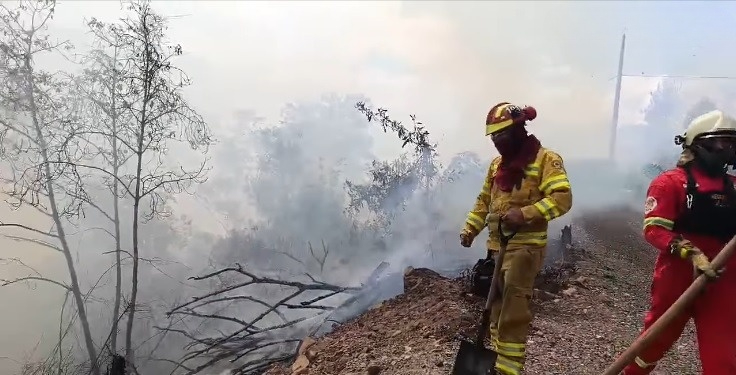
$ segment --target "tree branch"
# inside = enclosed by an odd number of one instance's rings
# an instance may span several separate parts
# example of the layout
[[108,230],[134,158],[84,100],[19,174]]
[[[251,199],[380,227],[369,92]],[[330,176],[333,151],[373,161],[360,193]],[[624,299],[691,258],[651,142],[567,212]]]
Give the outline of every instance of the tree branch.
[[19,228],[35,233],[54,238],[58,238],[58,235],[52,234],[48,232],[46,232],[30,227],[26,225],[15,223],[4,223],[0,220],[0,227],[10,227]]
[[55,280],[43,277],[35,276],[28,276],[10,280],[4,279],[0,279],[1,286],[6,286],[14,284],[21,282],[34,281],[42,281],[56,285],[61,287],[66,290],[71,291],[71,287],[65,284]]
[[[248,280],[224,286],[216,290],[194,298],[171,309],[168,315],[183,315],[201,319],[215,319],[237,323],[240,327],[229,333],[214,337],[200,337],[195,332],[180,330],[171,332],[180,334],[190,340],[189,351],[182,359],[181,364],[206,356],[213,357],[208,361],[190,370],[189,374],[196,374],[227,358],[232,363],[248,356],[251,360],[240,365],[239,369],[248,371],[263,366],[277,357],[279,361],[293,356],[293,350],[286,350],[283,345],[297,343],[302,339],[296,327],[315,316],[288,317],[280,309],[307,311],[311,310],[326,311],[333,310],[335,306],[317,305],[313,303],[343,293],[355,293],[358,288],[333,285],[317,280],[309,274],[305,275],[309,282],[276,279],[271,277],[258,276],[244,269],[242,265],[236,263],[235,265],[190,278],[192,280],[204,281],[230,274],[245,276]],[[230,302],[253,303],[265,308],[247,319],[230,317],[221,313],[203,312],[196,311],[217,304]],[[273,302],[268,302],[251,294],[227,295],[233,291],[255,285],[264,287],[269,286],[292,289]],[[282,323],[263,326],[259,324],[272,313],[281,319]],[[327,294],[307,299],[297,299],[305,292],[320,292]],[[244,311],[252,311],[255,309],[246,307]],[[319,259],[315,251],[314,256]]]

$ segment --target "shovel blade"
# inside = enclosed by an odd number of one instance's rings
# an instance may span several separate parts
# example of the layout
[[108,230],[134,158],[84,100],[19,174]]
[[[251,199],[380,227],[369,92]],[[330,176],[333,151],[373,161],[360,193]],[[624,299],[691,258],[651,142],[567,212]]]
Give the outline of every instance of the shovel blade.
[[497,356],[496,352],[466,340],[460,340],[460,347],[455,359],[452,370],[451,375],[484,375],[493,374],[494,369]]

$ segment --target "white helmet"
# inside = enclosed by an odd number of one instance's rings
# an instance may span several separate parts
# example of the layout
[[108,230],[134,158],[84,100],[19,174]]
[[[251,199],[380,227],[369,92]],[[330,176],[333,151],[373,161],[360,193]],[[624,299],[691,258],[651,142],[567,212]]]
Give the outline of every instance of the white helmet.
[[726,115],[721,110],[714,110],[699,116],[692,120],[687,127],[683,135],[675,137],[675,143],[684,147],[691,146],[696,139],[700,139],[724,137],[736,138],[736,119]]

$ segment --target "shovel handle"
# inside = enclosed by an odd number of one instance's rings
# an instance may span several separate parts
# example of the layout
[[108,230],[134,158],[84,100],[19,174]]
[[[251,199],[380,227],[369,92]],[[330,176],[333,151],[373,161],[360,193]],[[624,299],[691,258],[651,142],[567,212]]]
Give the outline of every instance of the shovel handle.
[[508,242],[518,233],[518,228],[511,231],[507,234],[504,233],[503,220],[502,216],[494,213],[488,215],[486,219],[486,223],[489,224],[494,222],[497,223],[497,230],[499,235],[501,246],[508,245]]
[[484,308],[480,326],[477,334],[476,345],[482,348],[484,341],[484,337],[490,326],[490,314],[492,305],[496,297],[500,280],[500,275],[504,257],[509,242],[516,234],[519,229],[514,229],[508,234],[504,234],[503,225],[503,221],[500,217],[496,216],[498,224],[498,230],[500,241],[500,249],[495,264],[490,287]]
[[484,309],[490,311],[492,305],[495,299],[500,281],[500,275],[503,262],[509,241],[515,236],[518,230],[516,229],[512,230],[509,234],[504,234],[503,221],[500,217],[498,220],[498,230],[500,241],[500,249],[495,264],[489,292]]
[[504,234],[503,226],[503,222],[501,218],[499,218],[498,223],[498,230],[500,239],[500,243],[502,248],[505,252],[504,248],[508,245],[509,241],[517,234],[518,230],[518,228],[517,228],[513,230],[508,234]]
[[[661,317],[657,320],[645,331],[607,368],[600,375],[617,375],[641,353],[644,349],[648,347],[657,336],[659,336],[674,319],[693,303],[700,294],[706,287],[709,281],[705,275],[699,275],[687,289]],[[727,262],[736,251],[736,236],[730,240],[714,258],[711,263],[712,267],[716,270],[722,269]]]

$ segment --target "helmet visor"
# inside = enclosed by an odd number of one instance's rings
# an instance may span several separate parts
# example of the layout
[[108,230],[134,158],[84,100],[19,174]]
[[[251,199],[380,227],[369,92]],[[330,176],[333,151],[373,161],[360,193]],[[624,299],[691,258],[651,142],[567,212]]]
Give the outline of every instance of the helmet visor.
[[723,132],[708,134],[698,137],[695,142],[707,150],[716,154],[729,165],[736,165],[736,132],[730,131],[726,132]]

